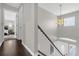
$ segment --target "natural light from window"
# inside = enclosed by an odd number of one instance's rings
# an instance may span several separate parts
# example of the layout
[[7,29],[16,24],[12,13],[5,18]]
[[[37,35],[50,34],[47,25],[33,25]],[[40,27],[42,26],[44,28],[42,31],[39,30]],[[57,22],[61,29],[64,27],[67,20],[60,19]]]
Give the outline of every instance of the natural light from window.
[[75,17],[74,16],[72,17],[64,18],[64,26],[75,26]]

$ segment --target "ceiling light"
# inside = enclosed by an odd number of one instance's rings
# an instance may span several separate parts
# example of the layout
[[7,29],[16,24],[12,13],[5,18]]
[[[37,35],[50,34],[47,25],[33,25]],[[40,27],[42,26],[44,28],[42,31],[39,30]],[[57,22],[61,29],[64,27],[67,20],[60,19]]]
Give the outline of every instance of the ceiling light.
[[63,25],[64,24],[64,20],[61,15],[62,9],[61,11],[62,7],[62,4],[59,5],[60,9],[60,15],[57,21],[58,26],[59,25]]

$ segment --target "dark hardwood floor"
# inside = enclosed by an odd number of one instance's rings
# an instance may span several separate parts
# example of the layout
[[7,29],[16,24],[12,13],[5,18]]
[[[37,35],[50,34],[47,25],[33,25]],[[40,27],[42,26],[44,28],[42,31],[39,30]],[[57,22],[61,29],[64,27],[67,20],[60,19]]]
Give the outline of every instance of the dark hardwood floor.
[[14,38],[7,38],[6,40],[5,38],[5,42],[4,40],[0,48],[0,56],[32,56],[24,46],[23,47],[22,41]]

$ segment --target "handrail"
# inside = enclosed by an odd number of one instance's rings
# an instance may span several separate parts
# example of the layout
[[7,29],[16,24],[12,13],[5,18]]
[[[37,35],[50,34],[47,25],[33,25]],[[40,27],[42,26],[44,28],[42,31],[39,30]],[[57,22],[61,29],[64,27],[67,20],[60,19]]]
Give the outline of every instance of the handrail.
[[39,50],[37,51],[44,56],[48,56],[45,54]]
[[56,46],[52,41],[42,29],[38,24],[38,29],[40,29],[40,30],[48,40],[57,50],[62,56],[64,56]]

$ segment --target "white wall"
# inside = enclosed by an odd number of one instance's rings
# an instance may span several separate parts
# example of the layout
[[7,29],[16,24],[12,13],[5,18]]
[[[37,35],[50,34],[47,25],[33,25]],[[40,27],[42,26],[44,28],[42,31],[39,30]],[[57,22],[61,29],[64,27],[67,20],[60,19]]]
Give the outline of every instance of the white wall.
[[41,32],[42,31],[38,30],[38,50],[42,51],[44,54],[49,55],[50,53],[50,43],[47,39]]
[[24,31],[24,25],[23,21],[24,23],[23,14],[23,5],[20,5],[17,15],[16,24],[17,24],[16,27],[16,32],[17,36],[16,34],[17,38],[18,38],[22,40],[24,39],[25,32]]
[[0,46],[2,44],[3,40],[3,17],[2,14],[3,16],[2,11],[3,13],[2,8],[2,4],[0,4]]
[[63,18],[75,16],[75,26],[71,26],[67,27],[61,26],[58,27],[58,31],[57,32],[59,37],[63,37],[72,39],[78,41],[76,43],[64,41],[70,44],[73,44],[77,46],[77,51],[78,53],[75,55],[79,55],[79,51],[78,52],[79,49],[79,11],[77,11],[75,12],[64,15],[62,15]]
[[23,21],[24,25],[23,28],[24,26],[24,31],[23,34],[24,32],[24,37],[23,41],[24,45],[26,45],[34,54],[34,25],[35,27],[34,21],[35,23],[34,18],[34,4],[33,3],[29,4],[31,3],[25,3],[27,4],[22,4],[24,5],[23,8],[23,19],[21,19],[25,21]]
[[[53,14],[46,10],[40,7],[38,7],[38,26],[39,24],[44,31],[50,38],[53,42],[54,40],[54,38],[52,37],[56,36],[56,31],[57,27],[56,22],[57,17]],[[38,30],[38,49],[47,55],[50,55],[50,43],[44,35]]]

